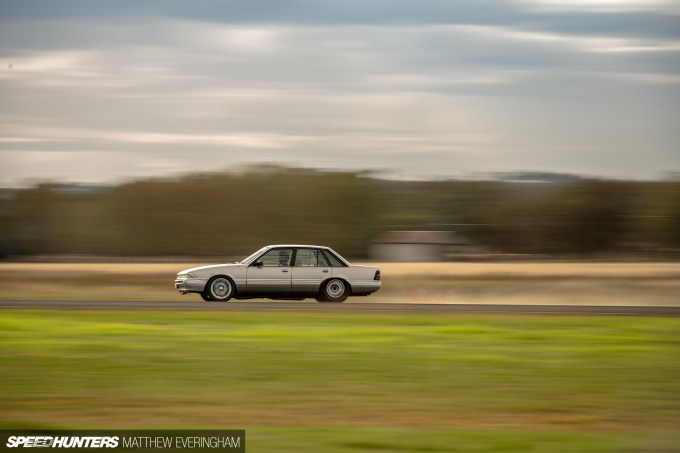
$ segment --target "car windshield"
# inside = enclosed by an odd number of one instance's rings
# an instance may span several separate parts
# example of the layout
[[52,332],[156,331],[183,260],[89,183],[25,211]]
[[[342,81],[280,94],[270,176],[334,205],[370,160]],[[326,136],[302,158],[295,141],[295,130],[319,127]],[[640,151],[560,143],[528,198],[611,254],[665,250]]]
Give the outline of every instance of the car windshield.
[[241,261],[242,264],[247,264],[256,257],[260,254],[266,250],[266,247],[263,247],[252,254],[246,258]]

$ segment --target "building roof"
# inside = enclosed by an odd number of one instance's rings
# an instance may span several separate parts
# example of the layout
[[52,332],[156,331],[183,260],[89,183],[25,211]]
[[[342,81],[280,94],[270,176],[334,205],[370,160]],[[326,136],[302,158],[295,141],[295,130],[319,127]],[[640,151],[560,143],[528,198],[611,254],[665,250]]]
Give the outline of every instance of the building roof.
[[442,245],[465,244],[469,243],[466,239],[452,232],[446,231],[389,231],[383,233],[373,241],[374,243],[391,244],[435,244]]

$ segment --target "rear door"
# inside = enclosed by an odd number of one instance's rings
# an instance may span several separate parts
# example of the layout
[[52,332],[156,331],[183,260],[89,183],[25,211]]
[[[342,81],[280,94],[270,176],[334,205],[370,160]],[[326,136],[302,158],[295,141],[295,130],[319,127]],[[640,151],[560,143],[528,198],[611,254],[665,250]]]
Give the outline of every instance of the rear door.
[[329,264],[324,256],[318,249],[308,248],[298,248],[296,252],[295,261],[292,270],[292,292],[297,293],[315,294],[318,293],[322,281],[331,276]]

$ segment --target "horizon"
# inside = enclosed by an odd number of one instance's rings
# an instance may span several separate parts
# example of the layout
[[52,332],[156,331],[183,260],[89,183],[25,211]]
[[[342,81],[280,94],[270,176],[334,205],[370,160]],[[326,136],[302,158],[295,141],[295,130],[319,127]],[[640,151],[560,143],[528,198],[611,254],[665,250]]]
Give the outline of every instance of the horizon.
[[244,176],[270,172],[287,174],[306,173],[326,174],[349,173],[365,178],[393,182],[464,182],[468,181],[487,182],[499,182],[525,184],[560,184],[593,181],[613,181],[646,183],[663,182],[680,182],[680,172],[667,172],[655,178],[606,177],[599,175],[570,173],[547,171],[523,171],[479,172],[474,174],[427,177],[405,177],[382,170],[358,169],[341,169],[306,167],[265,163],[253,163],[210,171],[190,171],[178,173],[170,173],[136,177],[122,177],[115,180],[95,182],[37,178],[18,181],[14,184],[0,184],[0,190],[13,190],[30,189],[44,185],[53,187],[100,188],[115,187],[143,182],[167,181],[178,182],[197,177]]

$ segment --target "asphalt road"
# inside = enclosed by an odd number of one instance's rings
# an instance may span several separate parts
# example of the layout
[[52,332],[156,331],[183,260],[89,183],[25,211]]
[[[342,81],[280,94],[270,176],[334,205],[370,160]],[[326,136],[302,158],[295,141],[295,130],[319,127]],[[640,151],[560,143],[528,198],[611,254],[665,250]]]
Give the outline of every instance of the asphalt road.
[[368,313],[372,312],[389,313],[462,313],[542,314],[607,315],[654,316],[680,316],[680,307],[634,306],[593,306],[571,305],[508,305],[476,304],[419,304],[397,303],[367,303],[357,302],[331,303],[276,301],[235,301],[223,303],[196,301],[187,302],[171,301],[86,301],[64,300],[0,300],[0,310],[20,309],[95,310],[163,310],[178,311],[187,310],[202,311],[206,310],[213,311],[274,312],[278,311],[301,312]]

